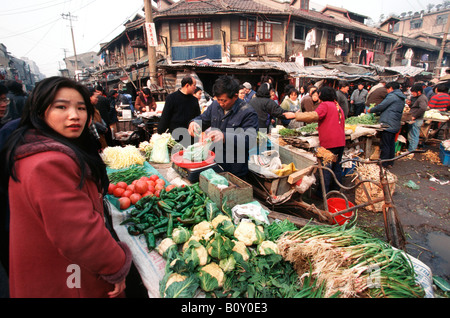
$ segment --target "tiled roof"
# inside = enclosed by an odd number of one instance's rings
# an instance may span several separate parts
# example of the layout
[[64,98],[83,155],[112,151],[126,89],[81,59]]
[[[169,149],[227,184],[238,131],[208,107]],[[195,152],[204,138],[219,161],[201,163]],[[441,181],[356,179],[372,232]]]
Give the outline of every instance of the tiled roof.
[[256,2],[252,0],[215,0],[193,1],[180,0],[175,4],[168,8],[155,13],[155,17],[164,16],[192,15],[201,14],[201,15],[208,14],[213,14],[235,12],[258,13],[281,13],[283,12]]

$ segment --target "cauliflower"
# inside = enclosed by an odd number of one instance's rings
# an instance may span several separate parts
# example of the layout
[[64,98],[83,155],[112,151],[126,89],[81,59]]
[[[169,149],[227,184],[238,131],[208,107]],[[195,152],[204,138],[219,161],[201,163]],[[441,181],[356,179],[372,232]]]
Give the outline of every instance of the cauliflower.
[[159,254],[165,258],[166,258],[170,255],[175,253],[177,250],[177,246],[175,242],[170,238],[166,238],[162,240],[157,249]]
[[207,240],[210,236],[213,229],[213,228],[210,222],[206,221],[202,221],[194,226],[193,229],[193,235],[198,237],[201,239],[205,239]]
[[191,234],[189,230],[183,227],[178,227],[174,229],[172,233],[172,237],[173,241],[177,244],[185,243],[190,238]]
[[220,233],[216,233],[214,237],[209,243],[207,247],[209,255],[212,257],[220,260],[228,257],[232,252],[233,246],[234,248],[234,243],[227,237],[226,236],[222,236]]
[[227,216],[222,214],[221,214],[217,216],[211,221],[211,223],[214,229],[219,229],[228,236],[231,237],[234,233],[235,227],[232,220]]
[[[196,291],[199,285],[198,280],[195,276],[188,276],[182,275],[178,273],[172,273],[164,278],[160,287],[160,294],[165,298],[190,298],[194,297]],[[167,282],[164,284],[164,280]]]
[[165,286],[166,290],[172,283],[177,282],[183,282],[187,277],[187,276],[176,273],[172,273],[169,277],[167,281]]
[[219,224],[224,221],[231,221],[231,219],[227,216],[223,214],[221,214],[217,216],[211,221],[212,226],[216,229]]
[[186,263],[192,262],[194,266],[202,266],[207,264],[209,260],[209,255],[206,249],[202,244],[195,240],[190,240],[183,252],[183,256],[185,260]]
[[243,221],[239,223],[234,232],[234,236],[240,241],[244,243],[246,246],[250,246],[254,244],[260,244],[264,239],[264,233],[265,232],[261,231],[261,227],[257,227],[255,223]]
[[260,255],[279,254],[280,254],[277,244],[271,241],[264,241],[260,244],[259,244],[257,249]]
[[212,262],[207,265],[203,266],[199,271],[200,285],[203,290],[207,292],[213,291],[215,289],[219,288],[223,286],[225,276],[223,271],[217,263]]
[[241,255],[244,261],[247,261],[249,258],[250,257],[249,252],[246,246],[243,242],[239,241],[234,241],[235,244],[233,248],[233,251]]

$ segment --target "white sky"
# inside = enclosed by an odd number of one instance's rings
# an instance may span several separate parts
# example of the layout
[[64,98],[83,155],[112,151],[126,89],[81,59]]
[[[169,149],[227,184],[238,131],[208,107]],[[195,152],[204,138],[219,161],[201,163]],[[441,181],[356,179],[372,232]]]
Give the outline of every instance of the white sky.
[[[0,0],[1,5],[0,16],[0,43],[4,44],[12,55],[19,58],[26,57],[36,62],[41,72],[48,76],[57,75],[59,69],[65,66],[63,60],[64,56],[73,56],[74,54],[69,20],[63,18],[62,14],[70,14],[75,17],[72,23],[75,37],[75,43],[77,54],[93,51],[98,52],[100,43],[108,42],[123,31],[123,24],[137,13],[142,14],[143,0]],[[388,15],[392,13],[400,14],[402,12],[426,10],[428,3],[437,4],[443,0],[318,0],[313,0],[310,6],[319,10],[326,4],[345,8],[351,11],[371,17],[374,21],[378,21],[381,14]]]

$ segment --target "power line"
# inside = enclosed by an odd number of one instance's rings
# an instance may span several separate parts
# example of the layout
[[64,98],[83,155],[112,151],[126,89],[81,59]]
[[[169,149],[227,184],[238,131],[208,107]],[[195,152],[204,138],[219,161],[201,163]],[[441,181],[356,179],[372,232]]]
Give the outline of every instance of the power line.
[[[54,0],[49,2],[41,3],[35,6],[31,5],[26,7],[13,9],[9,10],[2,10],[2,13],[0,13],[0,16],[4,16],[20,14],[25,13],[33,12],[49,8],[49,7],[53,7],[55,6],[65,4],[63,3],[58,3],[53,5],[49,5],[44,7],[39,7],[46,4],[56,2],[61,0]],[[71,0],[64,0],[64,2],[68,2]],[[38,8],[33,8],[33,7],[37,7]],[[19,11],[22,10],[24,11]]]

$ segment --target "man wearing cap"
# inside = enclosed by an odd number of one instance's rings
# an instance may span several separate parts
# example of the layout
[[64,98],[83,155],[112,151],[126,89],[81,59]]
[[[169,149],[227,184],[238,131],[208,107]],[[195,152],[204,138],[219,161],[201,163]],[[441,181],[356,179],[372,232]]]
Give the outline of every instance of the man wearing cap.
[[248,103],[254,97],[256,93],[253,89],[251,84],[248,82],[246,82],[242,85],[244,86],[245,94],[244,101]]

